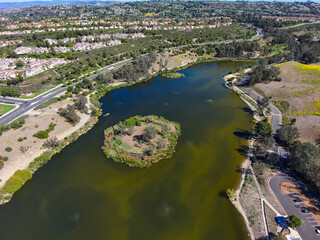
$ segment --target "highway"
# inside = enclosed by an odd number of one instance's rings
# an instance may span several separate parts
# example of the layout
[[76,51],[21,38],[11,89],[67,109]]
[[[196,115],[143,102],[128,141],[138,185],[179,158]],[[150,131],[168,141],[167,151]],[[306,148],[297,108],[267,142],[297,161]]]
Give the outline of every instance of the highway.
[[[63,93],[67,91],[67,87],[62,88],[59,86],[56,87],[32,99],[23,99],[7,97],[0,97],[0,103],[14,104],[19,107],[17,107],[8,113],[0,117],[0,126],[8,124],[18,118],[30,111],[42,103],[47,101],[52,98],[56,97]],[[100,74],[109,72],[120,68],[126,64],[131,62],[133,58],[129,58],[107,66],[103,67],[98,70],[95,75],[95,70],[85,75],[81,75],[80,78],[85,77],[89,75],[94,74],[94,75],[88,77],[89,81],[95,78]],[[257,34],[253,37],[249,39],[227,40],[228,41],[214,42],[194,44],[194,46],[202,46],[210,44],[220,44],[236,42],[251,41],[259,39],[263,37],[263,32],[261,28],[257,29]],[[177,49],[185,47],[190,45],[184,45],[186,46],[173,47],[169,49]],[[140,56],[148,55],[144,54]],[[70,86],[78,84],[76,83]]]
[[281,190],[279,185],[283,182],[288,182],[293,183],[296,181],[284,173],[282,173],[270,178],[269,185],[275,195],[288,215],[295,215],[302,220],[302,224],[297,229],[299,233],[303,240],[315,240],[320,239],[320,234],[316,234],[315,230],[317,226],[319,226],[311,213],[302,213],[301,208],[307,206],[302,202],[294,202],[295,199],[297,199],[297,195],[293,193],[291,194],[284,194]]
[[[0,117],[0,126],[8,124],[18,118],[30,111],[36,107],[52,98],[56,97],[61,94],[67,91],[67,87],[63,87],[60,85],[34,98],[30,99],[23,99],[8,97],[0,97],[0,103],[15,104],[17,107],[8,113]],[[118,64],[120,64],[129,62],[133,59],[127,59],[100,69],[97,74],[88,77],[89,81],[95,78],[100,74],[110,72],[111,70],[115,70],[123,66]],[[115,65],[119,65],[120,66],[112,67]],[[76,85],[76,83],[70,86]]]

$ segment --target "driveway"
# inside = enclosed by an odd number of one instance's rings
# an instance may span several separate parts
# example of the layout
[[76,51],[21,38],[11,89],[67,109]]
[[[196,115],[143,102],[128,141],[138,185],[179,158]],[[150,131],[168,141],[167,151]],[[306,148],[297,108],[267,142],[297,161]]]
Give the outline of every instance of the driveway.
[[275,176],[270,179],[269,183],[270,187],[288,215],[295,215],[302,220],[302,224],[297,229],[299,233],[303,240],[315,240],[320,239],[320,234],[316,234],[315,230],[317,225],[319,226],[311,213],[302,213],[301,208],[307,206],[302,202],[293,202],[297,198],[297,194],[293,193],[289,194],[285,194],[281,191],[280,186],[281,183],[284,182],[294,183],[293,179],[284,173]]

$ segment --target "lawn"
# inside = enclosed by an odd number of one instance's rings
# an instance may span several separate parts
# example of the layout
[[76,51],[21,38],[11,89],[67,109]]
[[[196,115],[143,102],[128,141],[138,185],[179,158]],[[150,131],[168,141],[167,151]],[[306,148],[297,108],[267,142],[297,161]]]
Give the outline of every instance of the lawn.
[[0,113],[1,115],[6,113],[10,111],[16,107],[14,105],[0,104]]
[[36,97],[45,92],[49,91],[51,88],[47,89],[34,93],[32,96],[28,96],[18,97],[21,99],[31,99]]

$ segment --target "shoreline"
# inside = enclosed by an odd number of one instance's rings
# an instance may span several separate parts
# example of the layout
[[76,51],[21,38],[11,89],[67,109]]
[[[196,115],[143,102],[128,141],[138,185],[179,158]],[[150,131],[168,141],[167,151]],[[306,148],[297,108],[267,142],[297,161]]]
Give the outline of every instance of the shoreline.
[[[235,190],[235,195],[236,195],[234,200],[229,199],[232,204],[241,216],[243,220],[246,227],[248,238],[249,236],[251,240],[255,240],[255,237],[252,229],[248,220],[248,217],[243,208],[240,202],[240,193],[242,189],[248,169],[251,164],[250,160],[250,156],[249,155],[245,157],[245,158],[241,165],[241,169],[245,169],[245,171],[241,171],[241,176],[240,181],[236,189]],[[232,87],[228,85],[228,80],[233,78],[237,75],[235,74],[229,74],[224,76],[225,85],[228,89],[237,94],[240,98],[242,100],[247,104],[252,111],[255,111],[256,109],[248,100],[247,101],[243,95],[243,92],[237,87],[232,84]],[[251,152],[254,142],[254,140],[250,138],[247,142],[248,142],[249,152]],[[253,118],[257,120],[254,114]]]
[[[27,161],[29,166],[21,168],[21,166],[17,167],[15,172],[22,169],[30,171],[32,175],[40,168],[49,162],[53,156],[63,150],[67,146],[78,139],[82,135],[86,133],[99,121],[99,117],[102,113],[101,110],[101,106],[98,106],[96,110],[100,113],[96,116],[89,116],[89,120],[84,123],[80,128],[72,132],[68,135],[63,137],[60,144],[57,148],[48,151],[44,150],[41,151],[41,154],[36,154],[32,155],[34,161]],[[132,82],[122,82],[114,83],[110,85],[105,87],[102,91],[96,91],[92,92],[89,96],[89,104],[94,106],[93,102],[98,100],[110,91],[121,88],[131,86],[138,83],[148,81],[153,78],[159,76],[163,73],[168,72],[174,72],[178,71],[183,70],[193,65],[200,64],[198,63],[213,62],[230,61],[237,62],[252,61],[252,59],[222,59],[203,57],[204,58],[199,58],[194,61],[188,62],[179,66],[168,68],[164,70],[160,70],[153,73],[149,76],[147,76]],[[0,206],[10,201],[16,191],[17,192],[20,188],[22,188],[25,183],[24,181],[19,188],[19,189],[11,193],[5,192],[1,192],[0,197]],[[16,174],[12,174],[7,180],[0,183],[1,188],[0,191],[1,191],[6,182]],[[29,164],[33,164],[32,168]]]

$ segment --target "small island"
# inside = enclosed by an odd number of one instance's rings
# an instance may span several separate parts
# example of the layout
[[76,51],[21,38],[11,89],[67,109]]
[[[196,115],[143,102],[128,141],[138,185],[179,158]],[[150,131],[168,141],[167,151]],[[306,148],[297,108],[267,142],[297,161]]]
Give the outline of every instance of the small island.
[[165,78],[169,78],[176,79],[183,78],[186,76],[182,73],[176,72],[164,72],[166,73],[162,73],[161,76]]
[[105,136],[103,150],[106,156],[111,158],[116,162],[124,163],[131,167],[141,167],[139,168],[149,167],[154,163],[166,158],[170,158],[174,152],[177,140],[181,132],[179,124],[154,115],[150,115],[146,116],[135,116],[106,129],[104,133]]

